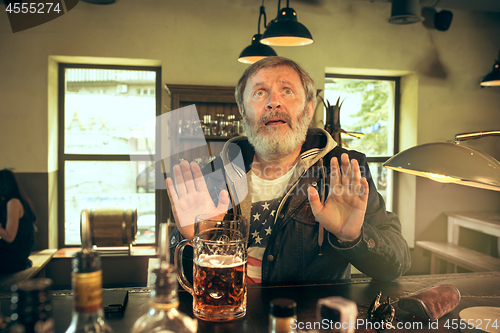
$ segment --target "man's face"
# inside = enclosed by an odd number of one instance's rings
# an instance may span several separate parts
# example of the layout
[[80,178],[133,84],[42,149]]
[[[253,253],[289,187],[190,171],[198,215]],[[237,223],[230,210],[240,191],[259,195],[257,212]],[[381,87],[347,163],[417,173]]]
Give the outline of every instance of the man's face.
[[292,153],[299,149],[305,140],[306,132],[314,111],[312,103],[306,105],[305,92],[298,73],[286,66],[263,68],[249,78],[243,94],[244,102],[244,110],[240,110],[243,117],[243,124],[250,142],[255,147],[256,153],[267,159],[272,159],[282,157]]

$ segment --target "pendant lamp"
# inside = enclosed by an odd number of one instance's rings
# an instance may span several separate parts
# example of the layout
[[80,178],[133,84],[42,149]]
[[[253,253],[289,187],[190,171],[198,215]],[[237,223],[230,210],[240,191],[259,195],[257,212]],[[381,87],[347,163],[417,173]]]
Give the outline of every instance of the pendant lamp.
[[289,7],[289,0],[287,0],[287,4],[286,8],[280,9],[280,0],[278,1],[278,13],[276,18],[271,22],[262,36],[261,43],[274,46],[299,46],[313,44],[313,39],[311,34],[307,28],[297,20],[297,14],[295,10]]
[[266,24],[266,15],[264,6],[260,6],[260,11],[258,23],[258,33],[253,36],[252,39],[251,45],[247,46],[240,54],[238,60],[239,62],[251,64],[266,57],[273,56],[277,56],[277,53],[269,46],[261,43],[262,34],[260,34],[260,27],[261,17],[264,16],[264,27]]
[[455,135],[455,143],[447,143],[443,142],[424,144],[407,149],[397,154],[388,160],[383,166],[392,170],[424,177],[443,183],[452,183],[485,189],[500,191],[500,162],[491,156],[479,150],[461,145],[459,143],[466,140],[475,139],[487,136],[500,136],[500,131],[487,131],[461,134]]
[[498,58],[494,64],[492,70],[489,74],[485,76],[481,83],[481,86],[500,86],[500,50]]

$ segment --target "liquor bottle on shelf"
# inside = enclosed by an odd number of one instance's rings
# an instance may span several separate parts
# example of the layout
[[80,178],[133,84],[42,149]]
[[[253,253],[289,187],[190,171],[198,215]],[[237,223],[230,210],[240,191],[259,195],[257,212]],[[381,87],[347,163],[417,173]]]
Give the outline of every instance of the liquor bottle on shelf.
[[10,328],[10,333],[54,333],[54,321],[52,317],[52,308],[51,303],[52,295],[50,291],[52,280],[45,278],[35,278],[12,286],[11,308],[13,312],[11,316],[12,324]]
[[202,123],[203,132],[205,136],[209,136],[210,135],[211,123],[211,115],[204,115],[203,124]]
[[152,271],[151,276],[151,284],[153,288],[150,295],[150,308],[147,313],[137,319],[130,333],[150,333],[154,332],[189,333],[193,333],[197,331],[197,320],[179,312],[177,308],[179,304],[177,289],[177,271],[175,267],[169,264],[168,227],[167,223],[160,224],[160,249],[159,253],[160,259],[160,267]]
[[211,120],[210,125],[210,135],[213,136],[217,136],[218,134],[218,121],[216,120]]
[[227,120],[228,118],[227,125],[227,136],[234,136],[234,131],[235,119],[235,115],[228,115]]
[[242,121],[243,120],[236,120],[234,127],[235,125],[234,135],[237,136],[244,136],[246,135]]
[[72,273],[73,307],[73,311],[71,323],[65,333],[112,333],[113,331],[105,319],[105,315],[102,305],[102,272],[100,256],[96,251],[92,250],[92,243],[90,233],[90,225],[87,211],[83,209],[81,216],[82,250],[74,255],[72,261]]
[[225,124],[225,115],[222,113],[220,113],[216,115],[217,117],[217,122],[218,124],[216,136],[224,136],[224,134],[225,128],[224,130]]

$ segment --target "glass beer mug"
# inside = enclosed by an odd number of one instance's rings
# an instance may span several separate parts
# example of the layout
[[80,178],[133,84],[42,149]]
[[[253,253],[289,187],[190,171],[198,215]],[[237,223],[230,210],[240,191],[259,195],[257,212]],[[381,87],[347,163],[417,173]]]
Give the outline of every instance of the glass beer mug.
[[[200,319],[210,321],[227,321],[243,317],[246,313],[247,297],[247,245],[250,223],[243,216],[231,214],[224,214],[216,216],[209,216],[203,215],[197,216],[194,226],[194,240],[184,240],[178,244],[175,253],[175,263],[179,270],[178,279],[181,286],[193,296],[193,314]],[[182,253],[186,245],[193,246],[193,286],[188,282],[184,274],[184,269],[182,265]]]

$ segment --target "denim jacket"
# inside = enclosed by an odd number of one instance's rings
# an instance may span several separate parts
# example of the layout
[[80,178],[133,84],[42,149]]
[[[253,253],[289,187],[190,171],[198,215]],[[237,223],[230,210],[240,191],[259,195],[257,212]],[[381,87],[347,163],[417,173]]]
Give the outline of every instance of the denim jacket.
[[[340,148],[326,131],[316,128],[309,130],[293,175],[279,204],[271,237],[265,250],[262,263],[262,285],[318,283],[350,278],[351,264],[364,273],[377,280],[393,280],[405,273],[410,268],[411,262],[408,246],[401,233],[401,225],[397,215],[386,211],[384,201],[374,185],[364,154]],[[347,247],[341,244],[334,235],[327,231],[316,221],[311,209],[307,194],[307,186],[314,186],[318,191],[322,200],[327,197],[330,175],[330,161],[333,156],[339,159],[342,153],[347,153],[350,159],[357,159],[363,176],[367,179],[369,186],[369,195],[366,212],[361,234],[356,243]],[[203,169],[208,188],[214,201],[218,203],[218,195],[222,189],[228,189],[232,205],[244,216],[250,216],[251,198],[248,192],[249,171],[253,160],[254,149],[244,136],[228,140],[220,156],[210,165]],[[176,227],[169,240],[173,250],[182,237]],[[192,258],[188,254],[183,261],[186,268]]]

